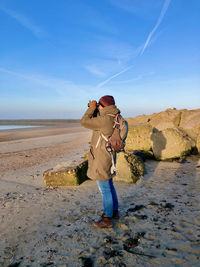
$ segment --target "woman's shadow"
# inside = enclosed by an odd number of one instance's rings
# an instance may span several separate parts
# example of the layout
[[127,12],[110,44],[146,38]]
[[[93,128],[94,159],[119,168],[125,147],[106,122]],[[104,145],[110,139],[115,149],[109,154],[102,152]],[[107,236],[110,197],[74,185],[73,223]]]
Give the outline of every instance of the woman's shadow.
[[159,131],[157,128],[153,128],[150,138],[151,140],[151,152],[153,155],[149,158],[145,159],[145,164],[146,174],[140,179],[142,180],[141,183],[145,183],[148,180],[152,178],[153,178],[154,174],[160,163],[160,161],[162,158],[163,151],[164,151],[166,147],[167,141],[165,137],[162,132],[163,131]]
[[163,131],[159,131],[157,128],[153,128],[152,133],[150,138],[152,142],[152,149],[154,153],[154,158],[155,156],[157,160],[161,160],[162,158],[162,152],[166,147],[167,141],[165,137],[162,132]]

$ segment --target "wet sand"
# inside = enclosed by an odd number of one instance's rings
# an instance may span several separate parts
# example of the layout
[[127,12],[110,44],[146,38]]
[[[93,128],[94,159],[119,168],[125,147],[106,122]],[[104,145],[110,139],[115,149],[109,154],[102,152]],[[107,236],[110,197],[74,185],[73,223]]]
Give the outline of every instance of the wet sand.
[[77,128],[64,133],[58,130],[56,135],[45,134],[41,137],[33,135],[33,138],[27,138],[4,142],[0,142],[0,258],[0,266],[9,266],[9,264],[19,264],[17,266],[80,266],[130,266],[199,266],[200,244],[200,156],[190,156],[184,163],[174,162],[158,162],[149,160],[146,162],[147,174],[135,185],[129,185],[121,183],[115,183],[119,198],[121,219],[114,222],[114,229],[93,229],[92,221],[98,219],[102,212],[101,196],[94,181],[88,180],[78,187],[55,188],[49,187],[44,187],[42,177],[43,171],[54,166],[58,163],[65,162],[79,161],[84,153],[88,149],[91,133],[86,130]]
[[[32,128],[26,128],[7,130],[1,130],[0,133],[0,142],[15,140],[38,137],[48,136],[64,134],[69,133],[74,133],[80,131],[82,132],[87,130],[82,127],[81,127],[79,123],[67,123],[63,124],[57,123],[57,125],[52,126],[48,126],[42,125],[38,127]],[[0,152],[1,154],[1,149]]]

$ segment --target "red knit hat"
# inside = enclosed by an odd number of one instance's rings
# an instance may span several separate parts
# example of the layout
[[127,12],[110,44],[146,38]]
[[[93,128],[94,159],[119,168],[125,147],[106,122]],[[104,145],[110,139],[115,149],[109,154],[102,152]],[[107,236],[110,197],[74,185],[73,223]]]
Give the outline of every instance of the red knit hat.
[[104,95],[106,96],[101,97],[99,101],[99,105],[100,104],[104,107],[112,105],[115,105],[115,101],[113,96],[108,95]]

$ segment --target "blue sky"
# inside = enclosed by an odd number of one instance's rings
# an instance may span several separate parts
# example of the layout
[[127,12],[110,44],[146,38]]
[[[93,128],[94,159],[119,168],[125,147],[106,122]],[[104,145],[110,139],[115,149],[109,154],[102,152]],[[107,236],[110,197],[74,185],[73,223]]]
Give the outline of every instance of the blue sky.
[[121,109],[123,116],[133,116],[141,114],[149,114],[171,108],[181,109],[185,108],[190,109],[200,108],[200,20],[199,16],[200,4],[199,0],[73,0],[11,0],[0,0],[0,30],[1,34],[0,49],[0,119],[47,118],[80,118],[85,110],[89,99],[99,99],[102,95],[110,94],[115,97],[117,106]]

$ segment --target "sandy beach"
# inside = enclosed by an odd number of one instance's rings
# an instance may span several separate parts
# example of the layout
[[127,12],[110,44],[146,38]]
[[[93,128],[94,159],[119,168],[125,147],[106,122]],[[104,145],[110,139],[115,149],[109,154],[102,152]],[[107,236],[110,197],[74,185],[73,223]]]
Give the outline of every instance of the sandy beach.
[[66,127],[44,127],[40,129],[33,129],[6,131],[0,132],[0,159],[0,266],[83,266],[199,266],[200,258],[200,156],[191,156],[181,162],[161,162],[150,160],[145,162],[147,173],[137,184],[131,185],[120,183],[115,183],[120,205],[120,219],[114,222],[114,229],[94,229],[92,221],[98,219],[102,212],[101,197],[95,182],[89,180],[77,187],[61,187],[57,188],[47,187],[43,185],[42,173],[46,170],[53,167],[59,163],[80,161],[84,153],[88,150],[91,132],[82,128],[78,123]]

